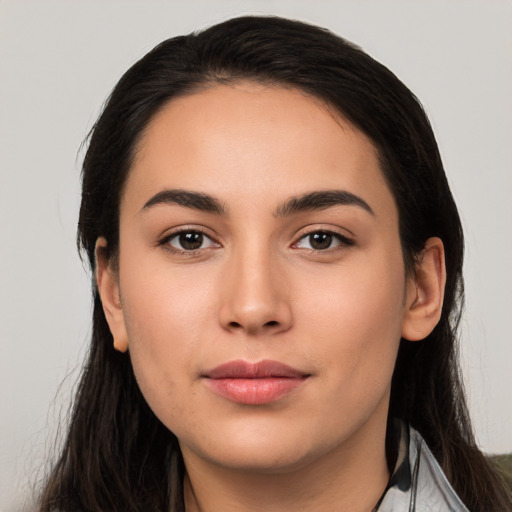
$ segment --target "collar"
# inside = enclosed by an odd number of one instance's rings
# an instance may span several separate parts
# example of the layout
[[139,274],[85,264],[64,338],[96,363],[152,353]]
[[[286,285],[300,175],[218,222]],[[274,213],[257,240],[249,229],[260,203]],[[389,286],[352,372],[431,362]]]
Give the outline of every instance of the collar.
[[426,511],[447,512],[469,512],[451,486],[439,465],[421,435],[409,425],[399,420],[395,420],[392,427],[395,433],[397,459],[389,481],[383,494],[372,512],[422,512]]

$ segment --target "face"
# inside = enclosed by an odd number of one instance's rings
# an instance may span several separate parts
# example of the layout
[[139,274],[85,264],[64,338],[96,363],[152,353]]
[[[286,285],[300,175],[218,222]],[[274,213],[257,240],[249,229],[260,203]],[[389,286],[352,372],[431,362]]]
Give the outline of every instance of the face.
[[225,467],[262,471],[286,471],[384,436],[391,378],[409,300],[399,235],[397,208],[379,167],[376,150],[365,136],[318,101],[296,91],[247,83],[215,87],[171,101],[152,121],[143,136],[121,200],[119,264],[113,288],[120,300],[107,315],[118,349],[127,347],[141,391],[155,414],[178,437],[186,462],[195,458]]

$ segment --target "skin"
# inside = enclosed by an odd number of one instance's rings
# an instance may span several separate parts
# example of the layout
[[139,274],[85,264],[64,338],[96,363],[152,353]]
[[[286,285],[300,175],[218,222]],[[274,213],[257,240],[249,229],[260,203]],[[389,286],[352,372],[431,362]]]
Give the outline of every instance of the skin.
[[[319,101],[297,91],[245,82],[216,86],[169,102],[148,125],[123,191],[120,214],[120,249],[116,271],[103,256],[107,241],[100,238],[97,244],[97,282],[117,351],[128,350],[140,388],[154,413],[179,439],[187,470],[185,493],[187,511],[371,510],[384,490],[389,476],[384,447],[391,378],[401,335],[415,341],[427,336],[439,319],[444,285],[444,260],[441,240],[429,238],[415,275],[406,276],[398,230],[398,214],[394,200],[379,168],[376,151],[369,139]],[[253,362],[269,359],[284,363],[309,375],[302,385],[269,404],[249,405],[232,402],[211,391],[202,376],[206,370],[236,359]],[[325,208],[283,214],[282,206],[292,197],[325,190],[344,190],[364,200],[373,212],[357,204],[338,204]],[[144,206],[162,190],[186,190],[215,197],[226,211],[220,214],[166,202]],[[203,246],[193,253],[182,248],[176,231],[204,231]],[[331,231],[352,241],[349,245],[334,237],[328,248],[313,250],[309,233]]]

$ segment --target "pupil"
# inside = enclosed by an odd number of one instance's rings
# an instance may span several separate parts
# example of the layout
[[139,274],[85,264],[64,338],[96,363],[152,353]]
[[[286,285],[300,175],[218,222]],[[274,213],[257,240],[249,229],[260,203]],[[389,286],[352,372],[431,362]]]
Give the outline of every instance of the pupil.
[[179,240],[180,244],[184,249],[189,250],[195,250],[200,248],[203,242],[203,237],[202,233],[194,232],[189,232],[187,233],[181,233],[179,236]]
[[310,243],[311,247],[317,250],[320,250],[329,248],[332,242],[332,235],[325,233],[317,233],[310,235]]

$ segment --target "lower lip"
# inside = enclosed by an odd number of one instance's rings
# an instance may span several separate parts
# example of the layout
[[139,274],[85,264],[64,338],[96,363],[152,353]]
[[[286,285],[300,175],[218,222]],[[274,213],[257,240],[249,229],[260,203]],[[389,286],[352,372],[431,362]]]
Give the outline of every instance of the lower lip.
[[283,397],[301,385],[308,378],[269,377],[271,378],[254,378],[250,379],[234,378],[205,379],[206,384],[217,394],[231,401],[243,404],[252,405],[257,405],[271,403]]

